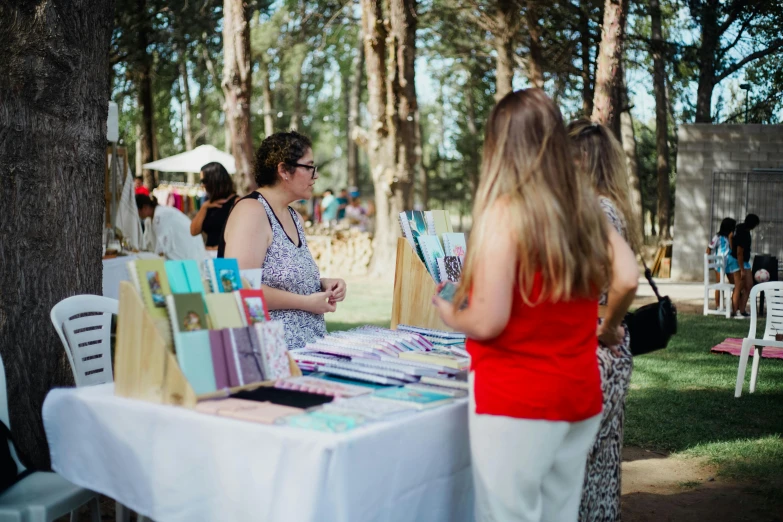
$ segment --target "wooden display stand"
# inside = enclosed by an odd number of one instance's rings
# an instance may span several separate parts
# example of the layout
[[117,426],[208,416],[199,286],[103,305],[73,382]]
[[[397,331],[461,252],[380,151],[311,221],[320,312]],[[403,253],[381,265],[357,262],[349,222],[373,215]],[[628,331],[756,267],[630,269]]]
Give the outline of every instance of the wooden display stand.
[[436,283],[424,264],[405,238],[398,238],[391,323],[391,328],[396,329],[400,324],[440,330],[453,331],[442,322],[436,309],[432,303],[432,298],[435,294],[437,289]]
[[[198,400],[203,400],[228,396],[225,390],[197,396],[182,372],[170,345],[166,343],[155,321],[148,312],[142,300],[131,283],[123,281],[120,285],[120,295],[114,375],[115,379],[115,395],[154,403],[194,408]],[[229,393],[272,385],[275,381],[265,381],[228,389]],[[289,354],[292,376],[301,376],[302,372]]]

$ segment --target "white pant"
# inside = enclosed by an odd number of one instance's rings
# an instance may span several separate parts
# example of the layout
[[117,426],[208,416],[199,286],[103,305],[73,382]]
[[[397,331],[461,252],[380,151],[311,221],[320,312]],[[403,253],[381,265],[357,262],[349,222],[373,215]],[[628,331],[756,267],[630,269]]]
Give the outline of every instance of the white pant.
[[471,452],[476,501],[476,522],[575,522],[577,519],[588,453],[598,432],[601,415],[575,423],[520,419],[508,417],[476,414],[471,378],[471,400],[469,422]]

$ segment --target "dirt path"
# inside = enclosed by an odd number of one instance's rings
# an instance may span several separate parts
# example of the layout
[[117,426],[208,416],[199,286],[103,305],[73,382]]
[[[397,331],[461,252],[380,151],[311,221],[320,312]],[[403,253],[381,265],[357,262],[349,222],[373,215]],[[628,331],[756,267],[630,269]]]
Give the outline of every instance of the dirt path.
[[679,458],[628,446],[623,452],[622,485],[622,513],[624,522],[751,522],[783,522],[783,498],[773,501],[754,493],[751,487],[725,480],[715,476],[714,471],[703,459]]

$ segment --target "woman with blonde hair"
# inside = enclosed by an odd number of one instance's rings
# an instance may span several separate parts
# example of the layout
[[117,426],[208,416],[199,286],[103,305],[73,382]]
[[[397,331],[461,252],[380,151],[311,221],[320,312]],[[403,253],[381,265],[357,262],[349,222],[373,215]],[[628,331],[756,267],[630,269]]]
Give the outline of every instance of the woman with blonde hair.
[[[436,296],[432,299],[445,324],[467,335],[471,362],[470,440],[476,496],[477,520],[530,521],[576,520],[587,455],[598,428],[602,406],[601,383],[595,351],[599,340],[612,346],[621,340],[621,321],[635,293],[638,274],[632,252],[619,234],[608,225],[588,181],[575,174],[567,133],[559,109],[540,89],[528,89],[507,94],[494,108],[487,123],[480,183],[474,205],[474,223],[462,282],[451,304]],[[600,291],[608,286],[611,298],[607,320],[596,328]]]
[[[612,521],[620,519],[621,468],[625,400],[630,382],[633,363],[629,347],[630,338],[624,322],[622,341],[614,345],[602,342],[597,351],[598,364],[601,375],[603,399],[603,411],[599,431],[590,451],[588,458],[579,516],[579,521]],[[569,124],[568,129],[573,147],[577,169],[586,181],[594,187],[600,205],[608,221],[625,240],[633,246],[636,226],[628,192],[626,159],[622,146],[607,127],[582,119]],[[600,305],[608,305],[612,296],[604,293],[599,301]]]

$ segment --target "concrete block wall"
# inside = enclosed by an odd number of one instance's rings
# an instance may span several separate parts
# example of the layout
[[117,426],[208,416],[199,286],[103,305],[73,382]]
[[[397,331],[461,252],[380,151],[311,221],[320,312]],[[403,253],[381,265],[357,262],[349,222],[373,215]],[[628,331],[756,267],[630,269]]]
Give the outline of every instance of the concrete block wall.
[[[673,229],[672,266],[672,278],[685,281],[703,281],[703,255],[709,241],[712,176],[713,170],[752,170],[758,168],[783,168],[783,125],[763,125],[759,124],[735,125],[688,124],[678,127],[678,153],[676,171],[675,216]],[[736,216],[741,220],[745,216]]]

